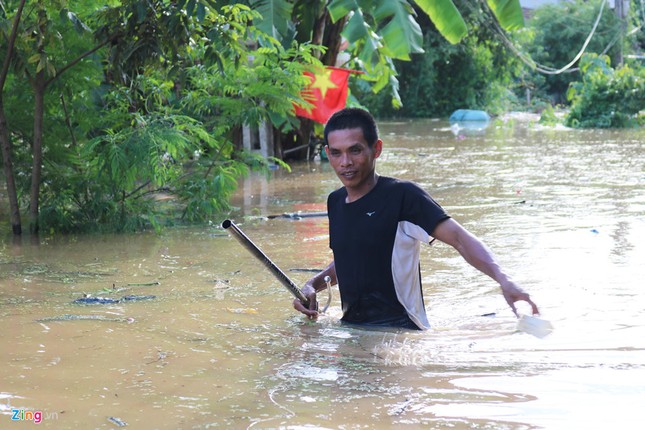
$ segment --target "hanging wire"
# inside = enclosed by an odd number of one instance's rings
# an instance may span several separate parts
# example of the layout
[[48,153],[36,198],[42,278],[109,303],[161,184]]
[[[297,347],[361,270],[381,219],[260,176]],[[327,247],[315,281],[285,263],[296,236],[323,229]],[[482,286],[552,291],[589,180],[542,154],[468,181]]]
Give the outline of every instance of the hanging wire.
[[[586,49],[597,29],[607,0],[603,0],[597,17],[593,26],[581,49],[575,57],[568,64],[563,67],[558,69],[537,63],[528,55],[524,53],[508,38],[496,19],[492,19],[483,25],[488,25],[488,22],[492,22],[494,27],[495,32],[499,35],[503,43],[519,58],[526,64],[533,69],[543,74],[554,75],[574,72],[579,69],[572,67],[580,58],[585,53]],[[603,52],[604,55],[620,38],[619,35],[613,39]],[[476,12],[475,6],[469,1],[466,1],[469,7]],[[485,1],[481,1],[484,8],[490,12],[488,6]],[[643,0],[640,0],[642,9],[643,6]]]

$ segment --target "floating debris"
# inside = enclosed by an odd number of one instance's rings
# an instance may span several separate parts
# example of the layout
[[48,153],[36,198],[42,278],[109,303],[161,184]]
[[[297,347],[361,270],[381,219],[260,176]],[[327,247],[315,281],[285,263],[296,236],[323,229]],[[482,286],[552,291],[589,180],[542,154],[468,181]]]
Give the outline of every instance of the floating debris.
[[78,304],[85,304],[89,305],[100,304],[117,304],[123,302],[132,301],[151,300],[157,297],[153,295],[147,295],[143,296],[137,295],[128,295],[121,298],[96,297],[92,297],[88,295],[75,300],[71,303]]
[[120,302],[120,299],[109,298],[105,297],[95,297],[87,296],[75,300],[71,303],[78,304],[115,304]]
[[121,318],[107,317],[103,315],[89,315],[67,314],[51,317],[49,317],[35,320],[40,323],[45,322],[67,321],[90,320],[97,321],[120,322],[125,322],[130,323],[134,322],[134,318],[129,317],[127,318]]
[[302,218],[317,217],[326,217],[328,212],[298,212],[296,213],[285,213],[272,215],[268,215],[266,218],[270,219],[283,218],[295,220],[298,220]]
[[130,286],[153,286],[160,285],[162,284],[158,281],[152,281],[154,282],[142,283],[128,283],[125,285]]
[[296,272],[307,272],[318,273],[322,272],[323,269],[315,268],[290,268],[289,271]]
[[227,308],[227,311],[232,313],[239,314],[256,314],[259,312],[255,309],[251,308],[239,308],[235,309],[231,308]]
[[127,423],[117,417],[108,417],[107,420],[118,427],[123,427],[127,426]]
[[136,301],[147,300],[151,300],[156,298],[156,296],[152,295],[128,295],[123,297],[121,300],[124,301]]

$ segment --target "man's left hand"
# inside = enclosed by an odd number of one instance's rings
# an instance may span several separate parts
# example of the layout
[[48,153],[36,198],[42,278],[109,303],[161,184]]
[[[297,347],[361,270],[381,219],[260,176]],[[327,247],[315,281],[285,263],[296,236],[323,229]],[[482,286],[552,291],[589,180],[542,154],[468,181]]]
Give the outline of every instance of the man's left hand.
[[513,282],[509,281],[501,286],[503,296],[511,308],[516,317],[519,317],[517,309],[515,303],[518,301],[523,301],[527,302],[531,306],[533,315],[539,314],[539,310],[537,306],[531,299],[529,294],[527,293]]

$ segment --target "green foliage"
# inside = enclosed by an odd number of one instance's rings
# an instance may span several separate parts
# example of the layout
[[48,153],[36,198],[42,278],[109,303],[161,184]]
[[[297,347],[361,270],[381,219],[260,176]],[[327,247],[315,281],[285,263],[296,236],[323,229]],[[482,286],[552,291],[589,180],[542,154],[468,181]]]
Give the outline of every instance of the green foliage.
[[[44,162],[41,188],[50,190],[56,175],[61,164],[72,163],[77,128],[84,128],[93,121],[91,114],[75,116],[76,110],[87,113],[87,97],[98,84],[101,77],[101,66],[95,61],[81,58],[82,53],[86,52],[95,45],[89,28],[79,15],[86,17],[96,9],[96,5],[76,1],[42,0],[29,6],[30,13],[23,15],[17,30],[16,44],[9,58],[10,73],[3,89],[3,106],[7,121],[7,130],[12,146],[12,154],[19,201],[23,207],[29,206],[33,157],[32,148],[37,137],[45,131]],[[0,22],[0,52],[6,52],[8,34],[13,26],[13,12],[17,2],[6,3],[11,13]],[[42,117],[43,129],[35,128],[38,114],[34,111],[36,88],[46,88]],[[69,63],[74,62],[77,74],[63,73]]]
[[629,13],[629,18],[631,27],[634,28],[633,33],[630,31],[631,40],[629,42],[632,47],[634,52],[641,53],[645,52],[645,31],[643,30],[645,27],[645,2],[639,1],[641,7],[631,7]]
[[524,25],[524,19],[522,9],[521,9],[519,0],[487,0],[487,3],[499,21],[501,26],[506,30],[511,31],[521,29]]
[[[273,35],[287,48],[295,36],[301,42],[311,42],[318,30],[324,29],[325,8],[334,24],[345,21],[342,35],[349,43],[347,50],[353,57],[348,67],[364,72],[356,80],[364,80],[375,95],[386,88],[388,101],[394,109],[401,107],[397,61],[409,61],[412,55],[423,52],[423,36],[419,23],[419,19],[432,21],[444,39],[454,44],[462,40],[468,32],[463,16],[473,4],[452,0],[397,0],[385,1],[363,0],[249,0],[250,5],[262,14],[263,18],[258,25],[266,32]],[[493,19],[498,19],[501,26],[507,30],[523,26],[523,17],[518,0],[488,0]],[[328,48],[339,40],[324,40],[325,36],[321,35]],[[362,87],[367,85],[357,84]]]
[[448,42],[435,28],[433,23],[426,17],[420,16],[418,19],[424,34],[423,53],[415,55],[412,62],[397,61],[395,65],[399,73],[401,99],[404,105],[399,109],[393,109],[386,96],[378,94],[372,94],[371,89],[358,82],[353,85],[352,92],[379,117],[429,117],[448,116],[453,110],[461,108],[484,109],[493,114],[503,112],[516,102],[511,89],[514,77],[521,71],[521,63],[514,56],[510,55],[492,32],[491,22],[494,18],[483,9],[469,9],[465,7],[466,2],[455,2],[461,9],[470,11],[463,14],[472,31],[460,44],[455,45]]
[[292,119],[293,103],[303,103],[300,94],[302,88],[310,81],[302,73],[309,68],[319,64],[314,55],[316,48],[311,45],[294,45],[292,49],[285,50],[274,40],[271,45],[261,46],[248,53],[252,60],[244,64],[236,64],[229,61],[218,66],[205,67],[199,64],[185,69],[186,89],[180,102],[183,111],[191,116],[204,122],[215,135],[222,136],[230,132],[232,127],[246,124],[257,126],[263,121],[272,121],[277,128],[285,127],[288,121]]
[[[237,181],[251,169],[269,172],[276,165],[289,169],[282,161],[245,153],[238,147],[236,137],[244,124],[253,126],[268,120],[285,130],[293,126],[293,102],[301,103],[300,90],[308,81],[302,74],[306,68],[319,65],[314,45],[293,45],[286,49],[275,39],[252,26],[260,15],[246,6],[225,6],[220,13],[201,1],[154,1],[146,3],[122,0],[117,7],[79,9],[77,2],[67,1],[95,31],[98,41],[76,31],[81,21],[53,1],[46,6],[47,17],[62,17],[57,32],[64,40],[57,49],[47,48],[47,60],[40,65],[42,56],[29,62],[26,54],[15,56],[14,71],[26,66],[48,73],[56,73],[65,62],[107,40],[112,43],[75,65],[75,72],[55,77],[45,100],[44,162],[40,195],[40,231],[59,232],[84,231],[128,231],[150,228],[158,229],[170,223],[205,221],[229,209],[229,200],[237,185]],[[3,96],[14,146],[14,167],[23,204],[28,203],[30,180],[34,98],[28,82],[11,73]],[[20,47],[27,54],[31,40],[25,40]]]
[[572,84],[567,94],[568,99],[571,103],[571,109],[566,118],[566,125],[581,128],[588,127],[605,128],[638,126],[638,115],[645,105],[645,68],[641,67],[633,69],[627,64],[615,70],[610,67],[609,57],[590,54],[582,57],[580,66],[581,70],[582,80]]
[[289,21],[284,17],[291,17],[293,11],[294,5],[285,0],[251,0],[251,6],[259,12],[260,18],[257,26],[259,30],[271,36],[277,40],[281,40],[288,39],[289,46],[291,41],[290,39],[291,31]]
[[[599,13],[600,1],[575,0],[548,5],[538,8],[528,24],[528,32],[523,33],[530,40],[520,40],[526,51],[535,62],[545,67],[549,67],[555,70],[563,67],[575,58],[588,36]],[[579,72],[574,68],[564,73],[546,75],[534,72],[526,77],[526,85],[533,89],[535,98],[551,99],[553,103],[560,104],[565,102],[565,95],[570,83],[580,78]],[[615,57],[620,51],[617,36],[621,34],[620,24],[615,15],[609,8],[605,7],[597,29],[585,51],[589,53],[600,53],[608,49],[609,57]]]
[[[82,158],[88,161],[88,176],[94,179],[92,201],[115,202],[104,205],[122,225],[157,227],[179,215],[186,222],[204,221],[229,209],[228,201],[237,187],[237,180],[251,169],[269,171],[270,164],[277,163],[288,169],[287,164],[246,153],[236,148],[233,141],[234,134],[244,123],[255,127],[263,121],[285,121],[293,109],[293,102],[300,102],[300,90],[305,84],[303,73],[308,64],[317,64],[311,47],[296,46],[285,51],[277,41],[250,25],[256,14],[244,7],[225,7],[223,15],[207,15],[203,21],[220,27],[229,41],[222,49],[235,50],[234,54],[210,56],[216,60],[210,65],[204,63],[213,47],[207,38],[199,44],[191,44],[185,60],[195,62],[183,69],[180,77],[182,90],[177,92],[177,82],[170,79],[175,75],[159,67],[146,67],[147,73],[133,76],[129,87],[116,87],[101,100],[106,111],[102,133],[88,144]],[[161,195],[170,202],[163,209],[151,203]],[[252,50],[245,43],[249,40],[260,40],[261,44]],[[215,29],[203,30],[213,38]]]
[[[274,163],[289,167],[277,160],[267,160],[239,149],[239,136],[242,126],[269,121],[283,132],[299,126],[292,114],[293,103],[306,104],[299,92],[308,81],[302,71],[320,65],[318,58],[324,49],[310,44],[315,24],[326,10],[337,20],[349,20],[345,32],[357,68],[363,70],[371,91],[392,87],[396,104],[398,83],[394,61],[408,61],[412,53],[420,53],[425,42],[409,1],[378,2],[371,0],[336,1],[250,0],[251,7],[221,0],[111,0],[99,3],[79,0],[41,0],[29,3],[19,27],[18,43],[9,54],[11,70],[2,92],[21,206],[28,204],[35,143],[43,142],[42,179],[40,189],[40,224],[42,231],[119,230],[157,228],[179,219],[190,222],[206,220],[228,209],[228,201],[240,178],[251,169],[269,170]],[[4,2],[0,19],[0,52],[6,53],[7,37],[18,2]],[[435,20],[451,23],[461,15],[454,7],[447,16],[436,17],[429,1],[416,1]],[[496,59],[483,51],[472,51],[477,62],[496,65]],[[45,94],[42,116],[32,110],[38,95]],[[508,0],[489,0],[500,6]],[[478,103],[477,95],[463,97]],[[34,126],[43,118],[43,129]],[[218,11],[214,5],[228,3]]]
[[455,44],[461,41],[467,34],[467,28],[466,24],[452,0],[420,0],[416,3],[428,16],[433,17],[437,29],[450,43]]

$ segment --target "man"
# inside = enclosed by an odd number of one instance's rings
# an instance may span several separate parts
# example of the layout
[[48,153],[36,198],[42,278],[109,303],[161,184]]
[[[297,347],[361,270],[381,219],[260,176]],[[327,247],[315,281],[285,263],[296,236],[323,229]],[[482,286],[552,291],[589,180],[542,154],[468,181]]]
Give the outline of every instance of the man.
[[419,261],[420,243],[428,243],[435,238],[454,247],[467,262],[499,283],[504,297],[517,317],[515,302],[522,300],[530,304],[535,315],[539,310],[527,293],[517,286],[500,267],[487,247],[476,237],[449,216],[423,189],[411,182],[380,176],[376,172],[376,159],[381,155],[382,145],[374,118],[365,109],[347,108],[333,114],[324,129],[325,148],[330,164],[344,186],[329,195],[327,204],[329,217],[330,243],[334,258],[327,268],[306,282],[302,292],[311,301],[308,309],[298,300],[293,301],[294,308],[312,319],[317,317],[316,292],[325,288],[324,277],[329,276],[334,284],[338,283],[342,302],[343,322],[376,327],[396,327],[425,330],[430,327],[423,302]]

